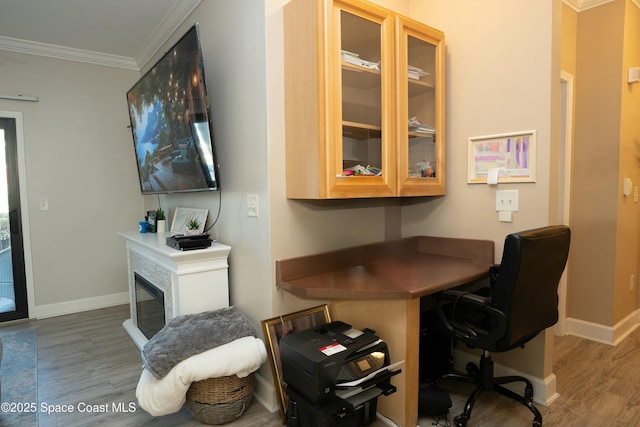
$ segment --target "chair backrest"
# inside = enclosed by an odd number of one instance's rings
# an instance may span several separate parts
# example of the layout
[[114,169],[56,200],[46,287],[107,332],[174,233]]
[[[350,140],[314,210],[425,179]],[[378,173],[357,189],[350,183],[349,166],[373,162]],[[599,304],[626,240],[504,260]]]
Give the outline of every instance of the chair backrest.
[[509,319],[506,335],[496,343],[494,351],[507,350],[523,344],[543,330],[555,324],[558,320],[558,299],[557,288],[568,257],[570,241],[570,229],[566,226],[558,225],[529,230],[508,235],[505,239],[503,254],[497,279],[492,285],[490,304],[504,311]]

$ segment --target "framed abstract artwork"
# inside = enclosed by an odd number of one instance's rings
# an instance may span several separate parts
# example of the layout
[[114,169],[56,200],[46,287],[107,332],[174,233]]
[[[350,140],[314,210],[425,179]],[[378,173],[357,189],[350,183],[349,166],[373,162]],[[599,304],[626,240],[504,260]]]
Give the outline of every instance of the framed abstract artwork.
[[523,132],[475,137],[468,138],[468,183],[487,183],[491,184],[515,182],[535,182],[536,162],[536,130]]

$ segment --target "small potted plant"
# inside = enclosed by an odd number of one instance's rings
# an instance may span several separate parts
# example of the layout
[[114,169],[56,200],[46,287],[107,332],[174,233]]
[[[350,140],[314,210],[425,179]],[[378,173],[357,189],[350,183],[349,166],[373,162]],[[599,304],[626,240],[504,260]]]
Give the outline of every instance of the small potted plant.
[[156,210],[156,229],[158,233],[164,233],[166,230],[166,218],[163,209],[160,208]]
[[187,230],[186,234],[191,235],[200,233],[199,232],[200,224],[198,220],[194,217],[192,217],[186,222]]

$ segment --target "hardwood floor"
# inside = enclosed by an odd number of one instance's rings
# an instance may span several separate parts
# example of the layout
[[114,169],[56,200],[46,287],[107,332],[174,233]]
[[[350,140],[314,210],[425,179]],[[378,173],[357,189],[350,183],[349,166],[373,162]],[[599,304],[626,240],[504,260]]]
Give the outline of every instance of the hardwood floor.
[[[115,426],[201,426],[184,407],[179,413],[161,417],[153,417],[138,406],[135,391],[142,368],[142,364],[139,351],[122,328],[122,322],[129,317],[128,305],[46,319],[11,324],[1,327],[3,331],[36,328],[38,370],[37,368],[38,408],[43,402],[47,405],[71,405],[74,409],[73,413],[56,412],[49,414],[39,411],[38,416],[38,426],[44,427],[63,426],[80,426],[84,427],[100,425]],[[272,414],[254,399],[249,409],[236,421],[225,425],[231,427],[247,426],[258,427],[281,426],[279,414]],[[108,412],[81,413],[77,410],[87,404],[109,408]],[[113,404],[129,409],[129,403],[133,410],[126,412],[113,411]]]
[[[154,418],[136,405],[135,390],[142,368],[139,352],[124,331],[121,324],[128,316],[128,305],[46,319],[1,325],[1,332],[35,329],[37,338],[37,378],[38,406],[43,402],[50,405],[72,405],[76,410],[72,413],[38,413],[38,426],[196,426],[200,426],[186,409],[172,415]],[[560,397],[548,408],[537,405],[542,413],[545,426],[638,426],[640,420],[640,328],[615,347],[569,336],[555,338],[555,371]],[[530,426],[533,418],[525,407],[495,393],[483,393],[476,404],[468,427],[492,426]],[[225,426],[273,427],[281,426],[279,415],[270,413],[254,399],[248,411],[236,421]],[[450,412],[448,425],[442,418],[437,425],[432,417],[421,417],[420,427],[452,425],[453,416],[459,414],[472,387],[449,381],[442,385],[450,390],[454,406]],[[132,412],[79,413],[77,409],[80,403],[91,405],[132,405]],[[385,426],[379,419],[372,427]]]
[[[554,370],[557,380],[557,391],[560,397],[548,407],[536,404],[542,415],[544,426],[581,427],[640,426],[640,421],[640,327],[616,347],[571,336],[554,337]],[[533,416],[526,407],[494,392],[485,392],[480,396],[473,409],[469,427],[532,426]],[[461,413],[468,396],[474,387],[449,380],[441,381],[441,385],[449,390],[454,405],[448,417],[452,426],[453,417]],[[435,421],[430,417],[420,419],[420,426],[425,427],[430,426]],[[448,425],[441,421],[439,426]]]

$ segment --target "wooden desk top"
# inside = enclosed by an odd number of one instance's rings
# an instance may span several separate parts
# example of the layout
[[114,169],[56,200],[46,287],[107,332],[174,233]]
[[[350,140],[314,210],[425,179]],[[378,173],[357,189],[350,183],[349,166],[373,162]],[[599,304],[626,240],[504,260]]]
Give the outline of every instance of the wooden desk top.
[[493,241],[435,237],[417,236],[394,241],[370,244],[285,260],[276,261],[277,286],[302,298],[343,299],[412,299],[487,277],[490,265],[494,262],[494,245]]

